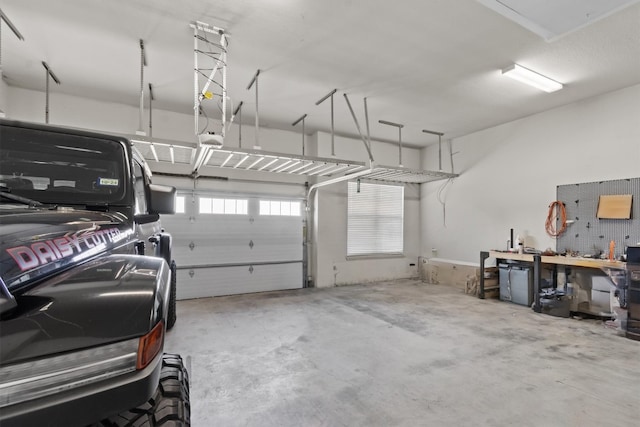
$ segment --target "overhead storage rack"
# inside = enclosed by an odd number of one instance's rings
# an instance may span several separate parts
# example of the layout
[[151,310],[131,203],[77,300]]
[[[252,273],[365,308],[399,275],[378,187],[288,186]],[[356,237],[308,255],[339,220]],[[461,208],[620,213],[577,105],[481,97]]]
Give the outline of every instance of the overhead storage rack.
[[153,143],[139,137],[133,140],[135,145],[147,160],[168,163],[189,164],[193,166],[200,156],[205,158],[201,160],[203,166],[218,168],[225,170],[240,170],[328,178],[343,177],[347,178],[353,174],[357,174],[358,178],[380,181],[417,184],[458,177],[458,174],[440,171],[434,171],[411,169],[404,167],[380,165],[372,163],[333,158],[306,156],[235,147],[210,148],[206,151],[194,144],[180,143],[155,139]]
[[[352,179],[365,179],[390,182],[419,184],[434,181],[454,178],[459,175],[442,171],[440,157],[440,171],[433,171],[409,169],[402,165],[402,143],[401,130],[404,125],[380,120],[380,123],[399,127],[399,166],[380,165],[375,162],[371,150],[367,104],[367,98],[363,99],[367,134],[363,135],[357,117],[347,94],[343,95],[368,155],[367,162],[335,158],[333,116],[333,98],[338,89],[334,89],[315,103],[318,105],[327,99],[331,98],[331,158],[306,156],[304,150],[304,121],[308,114],[303,115],[291,125],[302,123],[302,155],[263,151],[259,145],[258,80],[260,73],[259,68],[246,89],[255,88],[256,95],[255,128],[256,141],[253,149],[242,148],[242,121],[238,122],[239,130],[238,147],[225,146],[225,132],[237,114],[241,114],[242,101],[237,107],[228,123],[226,116],[226,64],[228,39],[229,35],[225,30],[196,20],[189,25],[194,31],[194,126],[197,142],[162,140],[151,136],[151,103],[149,107],[149,138],[142,129],[142,119],[136,136],[126,135],[147,160],[177,165],[182,174],[196,178],[206,175],[205,168],[258,172],[281,175],[317,177],[318,181],[312,188]],[[217,132],[204,132],[200,128],[198,119],[202,111],[203,101],[214,96],[208,91],[211,86],[218,88],[221,101],[221,129]],[[203,68],[198,56],[203,56],[213,61],[213,68]],[[145,65],[143,44],[141,39],[142,69]],[[443,133],[423,130],[439,136],[439,147]],[[219,42],[209,41],[208,36],[219,37]],[[141,96],[140,119],[143,113],[143,105]],[[202,42],[208,47],[204,50],[199,46]],[[205,76],[203,87],[200,79]],[[153,94],[149,85],[151,100]],[[187,165],[190,171],[186,172]]]

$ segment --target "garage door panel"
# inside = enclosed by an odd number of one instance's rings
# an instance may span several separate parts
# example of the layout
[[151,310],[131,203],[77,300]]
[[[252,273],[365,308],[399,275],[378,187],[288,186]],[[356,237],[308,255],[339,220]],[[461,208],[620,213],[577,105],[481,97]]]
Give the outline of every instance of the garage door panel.
[[[162,217],[163,227],[173,235],[173,256],[179,268],[178,277],[180,281],[178,295],[180,299],[282,289],[302,288],[303,284],[303,218],[299,216],[267,216],[259,214],[260,197],[238,195],[230,196],[210,195],[222,198],[240,198],[248,200],[247,214],[201,214],[196,212],[200,204],[188,204],[186,213]],[[211,197],[200,192],[196,197]]]
[[275,245],[270,242],[256,240],[251,256],[255,260],[268,261],[287,260],[285,261],[301,260],[302,244],[300,241],[279,245]]
[[178,281],[177,294],[178,299],[187,299],[248,293],[300,288],[303,274],[301,261],[300,263],[292,263],[268,265],[258,265],[226,267],[179,269],[177,276]]
[[249,263],[257,263],[287,261],[301,261],[302,259],[300,244],[295,247],[289,248],[278,248],[278,250],[271,250],[267,248],[257,249],[242,252],[238,250],[232,253],[219,248],[210,248],[207,250],[197,248],[192,251],[188,248],[174,247],[173,252],[173,257],[179,266],[209,264]]

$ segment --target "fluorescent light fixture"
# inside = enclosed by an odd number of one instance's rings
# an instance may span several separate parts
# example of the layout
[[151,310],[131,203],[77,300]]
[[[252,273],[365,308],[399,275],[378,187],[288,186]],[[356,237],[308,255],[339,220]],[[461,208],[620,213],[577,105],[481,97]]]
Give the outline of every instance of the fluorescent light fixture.
[[520,82],[527,84],[531,86],[549,93],[554,92],[563,88],[562,84],[540,74],[523,67],[517,64],[514,64],[502,70],[502,74]]

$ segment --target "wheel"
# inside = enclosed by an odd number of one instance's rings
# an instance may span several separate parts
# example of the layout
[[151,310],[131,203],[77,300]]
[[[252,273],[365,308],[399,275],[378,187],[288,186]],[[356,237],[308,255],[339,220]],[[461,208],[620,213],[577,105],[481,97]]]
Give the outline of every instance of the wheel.
[[159,240],[159,252],[160,256],[164,258],[170,266],[172,261],[171,258],[172,239],[171,235],[167,234],[161,234]]
[[177,292],[176,288],[177,282],[177,267],[175,261],[171,261],[170,266],[171,275],[170,288],[170,295],[168,311],[167,318],[167,329],[171,329],[174,325],[177,319],[176,306],[176,300]]
[[190,426],[190,414],[189,383],[188,374],[180,356],[173,354],[164,354],[163,359],[159,384],[153,396],[144,404],[136,408],[131,409],[101,422],[101,426],[110,427],[177,427]]

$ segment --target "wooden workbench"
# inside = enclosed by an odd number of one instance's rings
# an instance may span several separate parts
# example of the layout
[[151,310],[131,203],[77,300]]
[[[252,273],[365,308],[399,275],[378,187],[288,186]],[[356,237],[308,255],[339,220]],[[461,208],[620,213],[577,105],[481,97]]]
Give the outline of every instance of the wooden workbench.
[[574,267],[595,268],[599,269],[603,267],[607,267],[623,269],[626,267],[626,263],[618,261],[613,261],[579,257],[555,256],[546,256],[535,254],[520,254],[511,252],[493,251],[482,251],[480,254],[480,279],[478,297],[484,300],[484,274],[485,262],[487,258],[495,258],[498,264],[500,260],[512,260],[530,263],[533,265],[534,283],[534,304],[533,309],[537,312],[541,312],[540,299],[541,286],[540,288],[541,268],[542,264],[561,265]]

